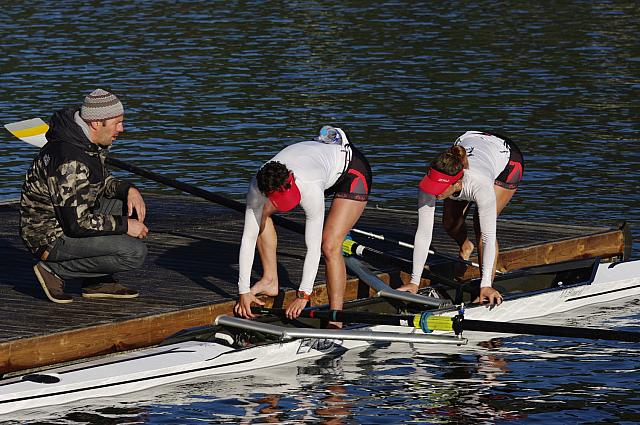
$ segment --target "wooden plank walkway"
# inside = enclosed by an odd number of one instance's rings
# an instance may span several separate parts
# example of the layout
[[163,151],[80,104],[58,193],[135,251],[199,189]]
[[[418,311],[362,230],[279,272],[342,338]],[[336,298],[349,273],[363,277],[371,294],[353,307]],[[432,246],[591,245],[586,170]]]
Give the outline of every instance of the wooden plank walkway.
[[[132,300],[91,300],[80,297],[80,282],[68,282],[68,290],[74,297],[72,304],[55,304],[46,299],[32,272],[34,261],[23,246],[18,234],[19,211],[16,203],[0,205],[0,257],[3,263],[0,280],[0,374],[95,355],[156,344],[170,334],[186,327],[208,324],[219,314],[229,313],[237,293],[237,262],[244,215],[208,202],[181,196],[147,196],[149,236],[147,242],[149,253],[145,266],[139,270],[121,274],[119,280],[140,291],[140,297]],[[615,227],[592,227],[562,226],[524,222],[499,221],[498,233],[502,249],[500,265],[505,269],[597,255],[608,257],[620,256],[625,250],[625,232]],[[356,227],[411,242],[417,222],[416,213],[368,208]],[[297,287],[301,275],[305,249],[302,235],[279,228],[279,277],[284,290]],[[354,235],[354,240],[410,258],[410,251]],[[443,252],[455,253],[453,242],[436,226],[433,245]],[[313,302],[326,303],[324,267],[320,266]],[[356,279],[350,278],[346,298],[368,295]],[[274,302],[287,303],[293,293],[289,291]],[[254,279],[260,276],[259,260],[256,255]],[[294,213],[285,217],[302,222],[302,215]]]

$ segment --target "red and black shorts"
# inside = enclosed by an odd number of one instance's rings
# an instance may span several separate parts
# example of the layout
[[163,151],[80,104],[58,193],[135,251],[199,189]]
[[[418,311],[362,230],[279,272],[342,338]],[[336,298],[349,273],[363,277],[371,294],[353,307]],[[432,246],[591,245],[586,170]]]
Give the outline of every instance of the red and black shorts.
[[372,174],[370,166],[367,160],[361,152],[351,144],[350,146],[352,153],[351,160],[347,169],[334,185],[325,191],[325,197],[334,193],[334,198],[339,198],[350,199],[360,201],[367,201],[371,189],[372,181]]
[[497,177],[494,182],[494,184],[507,189],[516,190],[524,174],[524,158],[522,153],[515,143],[510,139],[499,134],[491,133],[495,136],[503,139],[510,150],[510,156],[508,164],[505,168]]

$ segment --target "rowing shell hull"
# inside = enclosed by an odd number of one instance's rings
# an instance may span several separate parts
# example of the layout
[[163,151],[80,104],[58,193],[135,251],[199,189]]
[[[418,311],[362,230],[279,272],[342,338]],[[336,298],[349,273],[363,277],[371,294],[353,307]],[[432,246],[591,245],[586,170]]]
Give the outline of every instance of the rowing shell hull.
[[[87,398],[114,396],[199,377],[240,372],[281,365],[299,360],[333,354],[338,355],[347,350],[368,345],[366,341],[301,339],[237,350],[215,342],[186,342],[149,349],[97,361],[84,362],[70,366],[24,376],[51,381],[50,383],[34,382],[20,377],[8,380],[0,384],[0,415],[19,410],[66,403]],[[408,333],[410,329],[392,328]]]
[[[640,261],[627,261],[627,262],[599,264],[592,281],[565,287],[557,287],[521,295],[508,296],[500,307],[491,309],[483,306],[468,308],[465,312],[465,318],[476,320],[507,321],[516,321],[560,313],[590,305],[603,303],[623,298],[640,295]],[[455,314],[452,310],[449,315]]]
[[[100,360],[91,361],[6,380],[0,383],[0,415],[19,410],[66,403],[89,398],[114,396],[199,377],[241,372],[270,367],[305,359],[327,355],[337,355],[347,350],[368,345],[366,341],[320,339],[300,339],[292,341],[275,343],[243,349],[236,349],[214,342],[186,342],[152,348]],[[561,286],[524,294],[507,296],[501,307],[490,309],[483,306],[468,308],[465,313],[466,318],[477,320],[512,321],[539,317],[640,294],[640,261],[600,265],[589,282],[569,286],[565,288]],[[362,329],[402,333],[421,332],[407,327],[381,326],[371,326]],[[452,310],[444,313],[452,315],[457,312]],[[476,336],[472,341],[486,339]],[[439,344],[434,344],[434,349],[438,349]],[[31,379],[43,381],[49,382],[35,382]]]

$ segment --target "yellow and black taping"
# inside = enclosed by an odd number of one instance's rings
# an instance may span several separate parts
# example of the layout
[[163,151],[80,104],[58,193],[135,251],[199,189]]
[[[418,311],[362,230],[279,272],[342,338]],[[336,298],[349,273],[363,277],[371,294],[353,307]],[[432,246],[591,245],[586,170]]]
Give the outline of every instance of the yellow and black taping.
[[434,315],[429,312],[425,312],[414,316],[413,324],[415,328],[421,329],[424,333],[430,333],[434,331],[453,331],[453,318],[445,316],[440,316]]
[[358,244],[357,243],[351,239],[345,239],[342,244],[343,254],[347,256],[355,254],[353,250],[355,244],[356,245]]

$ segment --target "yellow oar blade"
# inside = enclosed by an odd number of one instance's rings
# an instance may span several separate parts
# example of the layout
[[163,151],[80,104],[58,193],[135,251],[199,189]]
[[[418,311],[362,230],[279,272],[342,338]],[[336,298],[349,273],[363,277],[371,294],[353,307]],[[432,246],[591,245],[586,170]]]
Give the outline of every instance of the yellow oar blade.
[[49,128],[48,124],[39,118],[35,118],[8,124],[7,123],[4,127],[16,137],[30,144],[41,148],[47,141],[45,134]]

